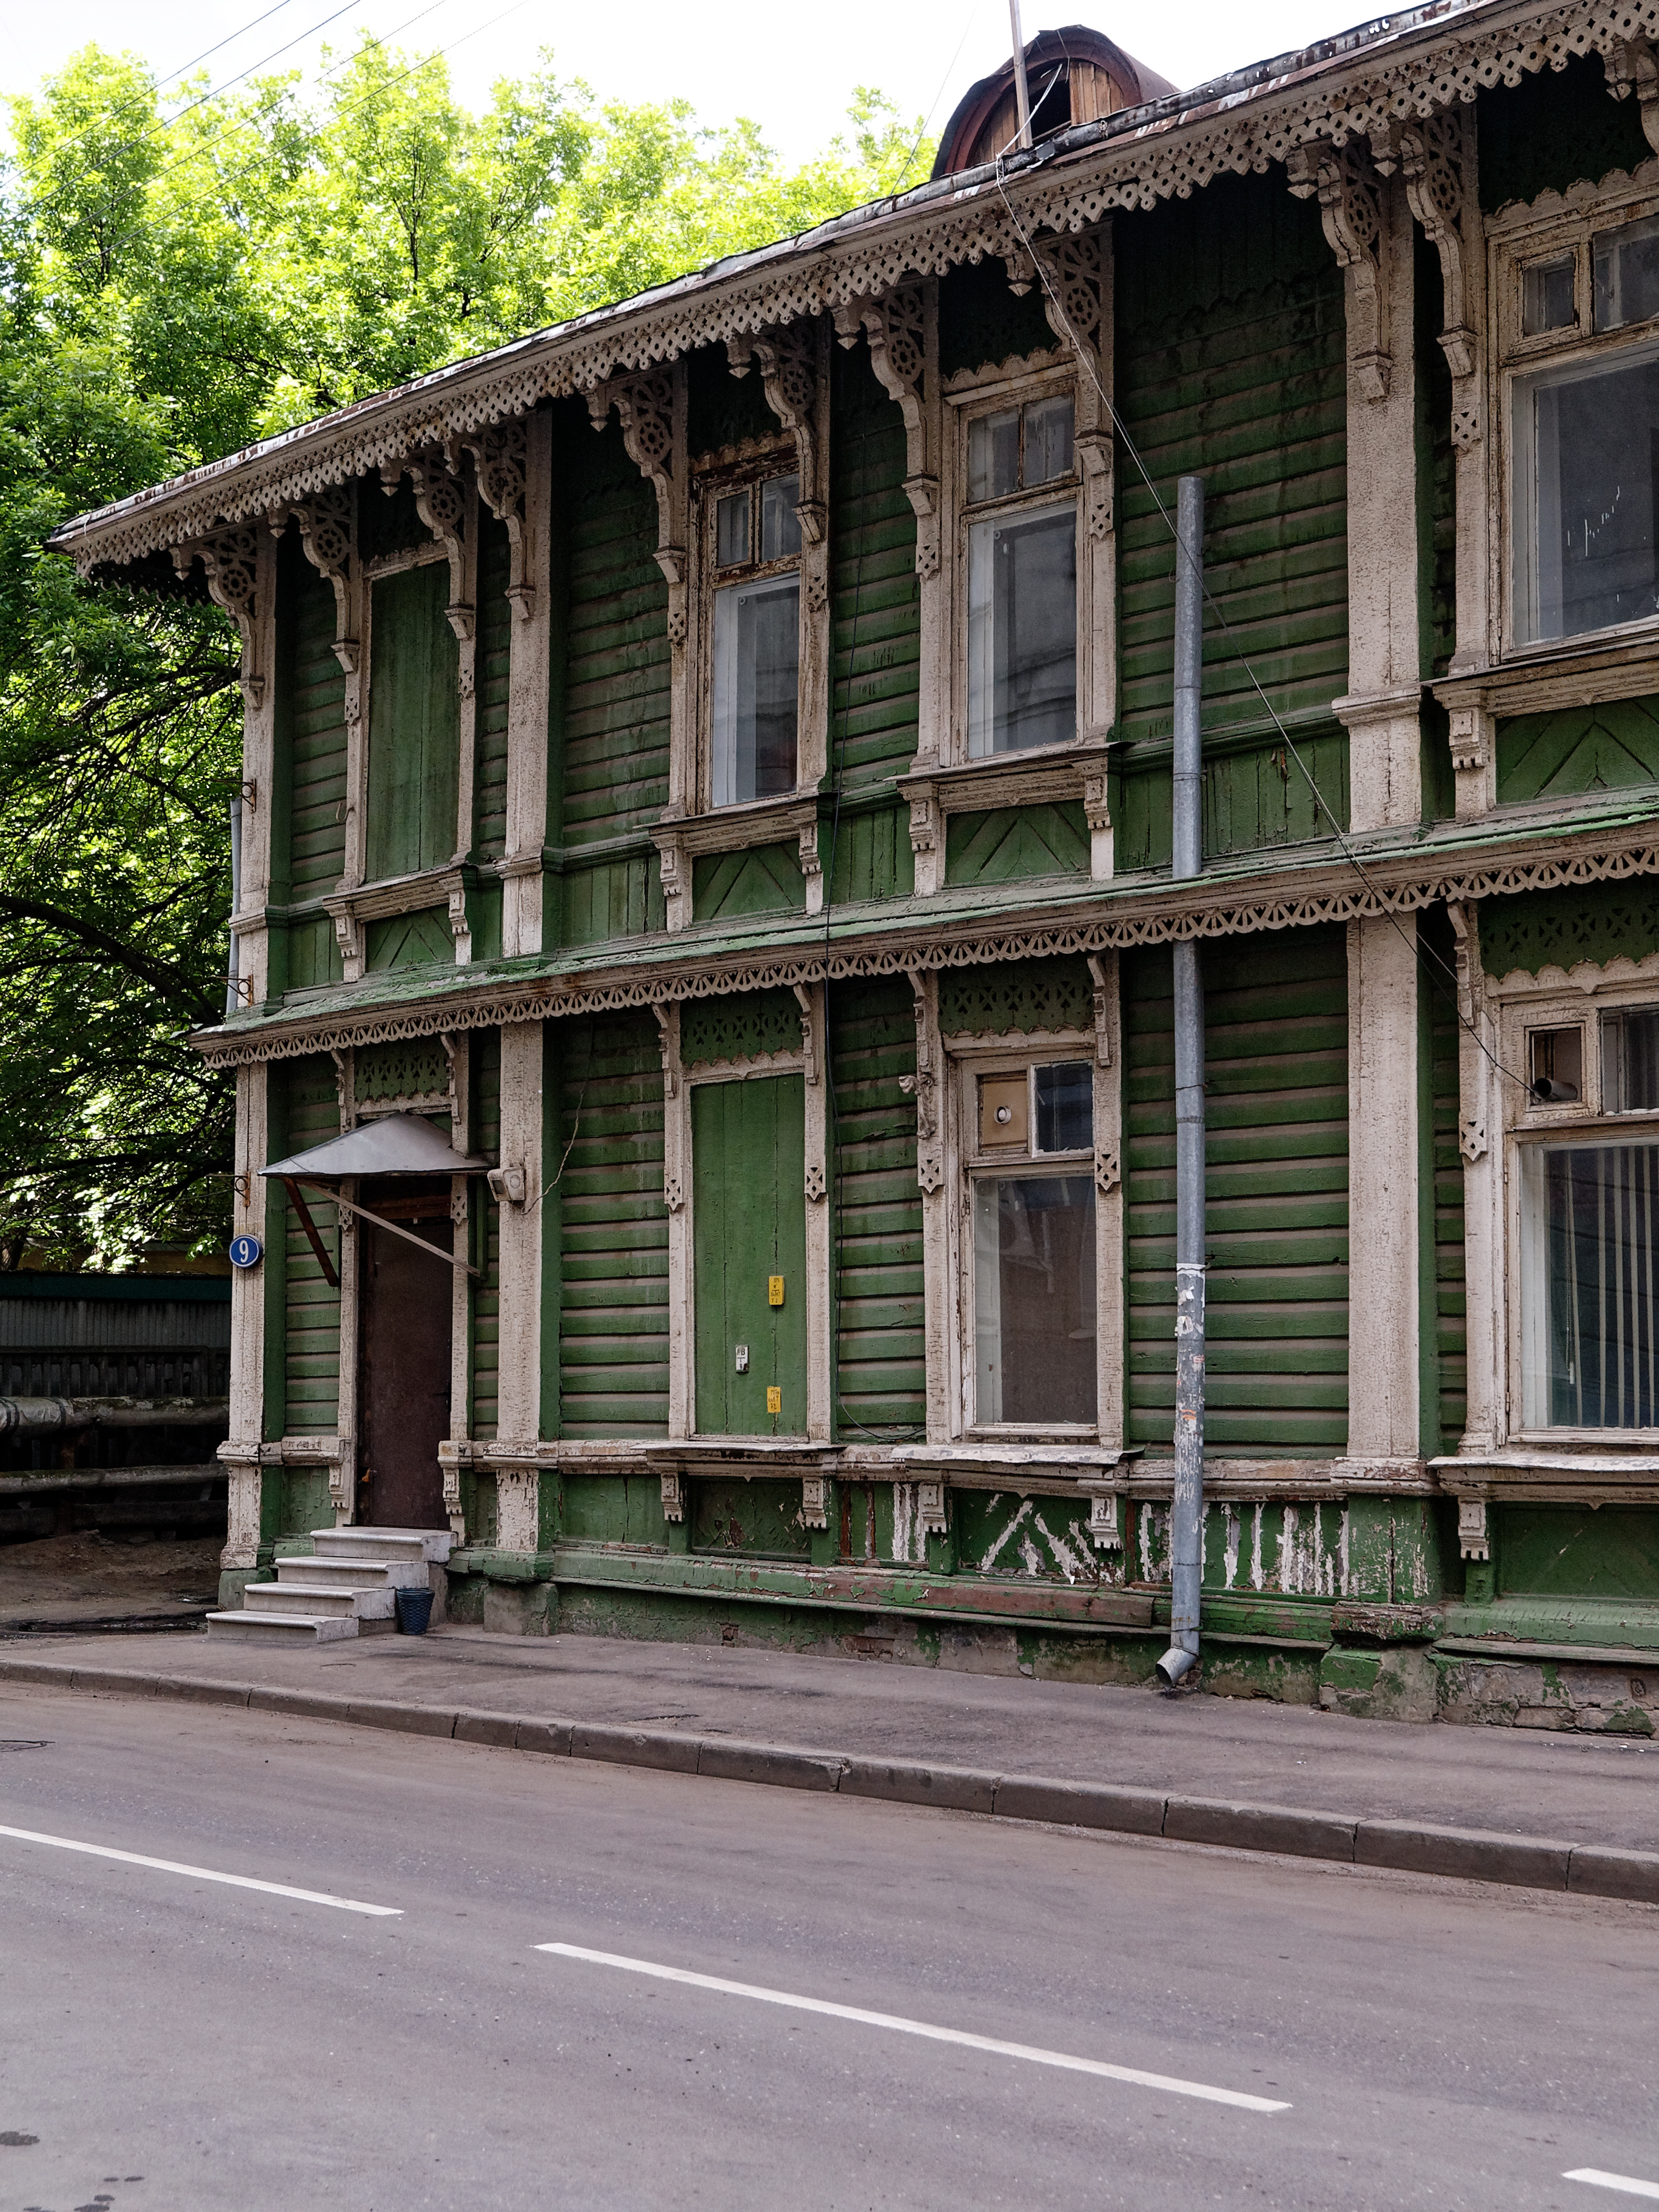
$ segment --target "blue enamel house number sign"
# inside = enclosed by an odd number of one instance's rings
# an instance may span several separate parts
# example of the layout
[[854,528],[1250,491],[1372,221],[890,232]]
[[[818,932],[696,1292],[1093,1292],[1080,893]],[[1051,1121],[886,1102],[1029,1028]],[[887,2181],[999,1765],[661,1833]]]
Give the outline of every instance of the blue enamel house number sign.
[[264,1255],[261,1239],[249,1235],[241,1235],[231,1238],[228,1249],[228,1255],[234,1266],[240,1269],[252,1268],[258,1263]]

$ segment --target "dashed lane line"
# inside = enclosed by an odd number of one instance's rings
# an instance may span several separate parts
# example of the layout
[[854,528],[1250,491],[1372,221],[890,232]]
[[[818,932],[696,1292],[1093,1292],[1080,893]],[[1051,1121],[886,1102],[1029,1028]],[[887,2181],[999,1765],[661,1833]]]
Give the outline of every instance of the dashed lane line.
[[374,1917],[402,1917],[402,1910],[280,1883],[135,1853],[108,1846],[0,1825],[0,1838],[59,1849],[143,1868]]
[[726,1995],[730,1995],[1152,2089],[1261,2113],[1273,2113],[1291,2109],[1287,2102],[963,2031],[908,2018],[688,1971],[663,1964],[561,1942],[538,1945],[542,1952]]

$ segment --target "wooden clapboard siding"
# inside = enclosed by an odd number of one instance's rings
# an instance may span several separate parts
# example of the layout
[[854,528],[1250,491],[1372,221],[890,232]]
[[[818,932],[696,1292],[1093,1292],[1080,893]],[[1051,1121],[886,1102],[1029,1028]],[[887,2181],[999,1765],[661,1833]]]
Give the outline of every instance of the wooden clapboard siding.
[[[295,1211],[279,1184],[270,1192],[270,1241],[283,1237],[285,1255],[286,1307],[284,1434],[331,1434],[337,1430],[340,1310],[339,1291],[327,1284]],[[306,1150],[340,1133],[338,1103],[332,1063],[324,1056],[301,1058],[272,1068],[270,1080],[283,1085],[286,1157]],[[337,1210],[323,1193],[307,1190],[307,1206],[337,1272],[339,1245]]]
[[[793,1073],[695,1085],[690,1092],[696,1336],[696,1427],[703,1435],[805,1435],[806,1429],[807,1344],[805,1281],[804,1078]],[[775,1305],[768,1297],[770,1278],[781,1279],[783,1296]],[[734,1353],[738,1344],[747,1348],[744,1370],[738,1372]],[[769,1409],[768,1391],[780,1392],[779,1411]]]
[[830,741],[832,773],[846,792],[864,790],[908,768],[917,740],[920,664],[920,599],[915,568],[915,518],[904,491],[905,434],[899,407],[882,392],[862,347],[836,355],[832,376],[831,500],[832,681]]
[[[1205,1431],[1211,1449],[1231,1455],[1295,1455],[1340,1450],[1346,1445],[1347,1397],[1347,1034],[1346,935],[1338,927],[1266,935],[1203,949],[1206,1033],[1208,1325]],[[1172,966],[1167,948],[1128,954],[1121,965],[1125,1063],[1128,1439],[1161,1451],[1171,1446],[1174,1403],[1175,1156]]]
[[563,1227],[560,1340],[560,1435],[568,1438],[665,1436],[667,1424],[667,1229],[663,1193],[663,1085],[656,1024],[647,1012],[570,1023],[561,1036],[559,1183]]
[[[485,1271],[475,1285],[472,1297],[471,1435],[492,1439],[497,1433],[500,1352],[500,1210],[482,1176],[472,1182],[472,1203],[483,1212],[482,1252],[473,1255]],[[487,1031],[474,1048],[472,1103],[470,1130],[471,1151],[499,1158],[501,1107],[501,1048],[499,1030]]]
[[[1346,689],[1346,377],[1342,281],[1313,206],[1294,202],[1268,179],[1221,179],[1200,198],[1120,220],[1116,227],[1118,410],[1165,508],[1174,513],[1176,477],[1194,471],[1206,477],[1206,580],[1229,630],[1206,613],[1205,720],[1206,734],[1266,721],[1250,669],[1279,714],[1301,717],[1294,738],[1332,811],[1346,820],[1346,738],[1328,708]],[[1120,614],[1119,734],[1128,741],[1121,776],[1118,865],[1133,868],[1167,861],[1175,564],[1172,536],[1130,453],[1121,445],[1117,460]],[[1328,824],[1270,725],[1253,747],[1213,750],[1206,765],[1206,835],[1212,851],[1236,851],[1328,832]]]
[[368,873],[371,881],[441,866],[453,855],[456,838],[459,759],[459,669],[457,641],[444,612],[449,597],[450,572],[447,562],[435,562],[380,578],[374,583],[370,658]]
[[922,1203],[916,1179],[916,1103],[901,1089],[901,1079],[915,1072],[915,1032],[911,992],[902,979],[834,986],[830,1007],[830,1072],[833,1087],[832,1212],[836,1357],[836,1432],[843,1442],[876,1436],[921,1437],[926,1424]]
[[343,872],[345,845],[346,732],[343,712],[344,674],[331,648],[336,629],[336,604],[331,586],[306,560],[296,532],[289,532],[280,544],[276,703],[279,746],[285,756],[287,787],[286,865],[272,891],[296,903],[334,890]]
[[1047,319],[1040,286],[1018,296],[1009,289],[1004,264],[995,256],[946,271],[939,283],[939,342],[941,374],[945,377],[988,366],[1023,361],[1054,351],[1057,342]]
[[909,842],[908,806],[888,804],[831,812],[830,818],[820,824],[819,842],[829,886],[829,901],[831,906],[889,896],[909,897],[915,890],[915,854]]
[[474,815],[474,854],[481,861],[498,859],[505,850],[509,658],[514,610],[506,595],[510,572],[510,548],[507,527],[481,506],[477,583],[477,626],[476,676],[477,720]]
[[573,848],[642,829],[654,820],[667,796],[670,651],[666,631],[667,585],[654,559],[659,518],[653,489],[628,459],[615,422],[599,435],[583,427],[566,452],[568,527],[562,712],[564,845]]

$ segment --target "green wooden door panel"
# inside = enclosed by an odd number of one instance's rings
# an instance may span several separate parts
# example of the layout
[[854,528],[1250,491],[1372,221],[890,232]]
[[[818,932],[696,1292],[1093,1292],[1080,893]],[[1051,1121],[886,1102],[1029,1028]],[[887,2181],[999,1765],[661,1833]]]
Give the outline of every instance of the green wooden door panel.
[[[797,1074],[693,1086],[691,1096],[693,1163],[696,1430],[703,1435],[805,1435],[806,1424],[804,1079]],[[769,1278],[782,1276],[785,1301],[780,1308],[768,1304]],[[769,1385],[781,1391],[781,1410],[775,1415],[766,1410]],[[748,1347],[747,1372],[736,1371],[737,1346]]]
[[1627,700],[1516,718],[1498,725],[1498,799],[1504,803],[1578,794],[1595,789],[1638,787],[1659,782],[1659,698]]
[[997,884],[1024,878],[1090,872],[1091,837],[1080,800],[1008,809],[950,817],[946,828],[946,880],[950,884]]
[[447,562],[431,562],[378,580],[373,586],[367,868],[371,881],[441,866],[455,854],[459,780],[459,669],[457,641],[444,613],[450,589]]

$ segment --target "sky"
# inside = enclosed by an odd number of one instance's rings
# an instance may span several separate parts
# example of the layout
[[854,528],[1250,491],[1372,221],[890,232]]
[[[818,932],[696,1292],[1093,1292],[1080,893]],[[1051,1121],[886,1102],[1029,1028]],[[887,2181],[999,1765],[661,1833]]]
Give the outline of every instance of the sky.
[[[854,86],[873,84],[936,133],[970,83],[998,65],[1012,48],[1007,0],[841,0],[813,9],[769,0],[721,0],[697,9],[683,0],[630,0],[626,9],[550,7],[545,0],[68,0],[65,7],[21,6],[9,16],[0,94],[26,94],[87,42],[140,52],[165,80],[223,40],[204,65],[220,88],[246,70],[318,71],[325,44],[343,52],[365,31],[414,53],[447,49],[457,94],[468,106],[481,106],[497,77],[527,74],[545,46],[560,76],[584,76],[601,97],[638,101],[684,96],[708,125],[750,116],[787,161],[805,159],[841,129]],[[1134,8],[1120,15],[1067,0],[1042,11],[1024,0],[1024,35],[1084,20],[1181,87],[1340,32],[1367,16],[1346,12],[1340,0],[1192,0],[1182,7]]]

